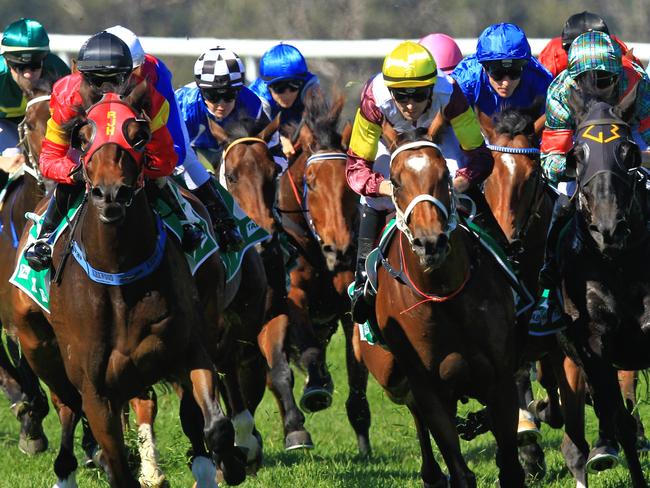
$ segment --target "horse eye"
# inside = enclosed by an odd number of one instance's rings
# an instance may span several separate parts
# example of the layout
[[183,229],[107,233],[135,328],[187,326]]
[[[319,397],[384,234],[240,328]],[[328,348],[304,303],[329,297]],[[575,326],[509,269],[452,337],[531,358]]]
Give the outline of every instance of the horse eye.
[[400,188],[400,184],[395,179],[391,178],[390,181],[393,187],[394,191],[398,190]]
[[225,176],[226,181],[229,183],[235,184],[237,181],[236,177],[231,173],[226,173]]

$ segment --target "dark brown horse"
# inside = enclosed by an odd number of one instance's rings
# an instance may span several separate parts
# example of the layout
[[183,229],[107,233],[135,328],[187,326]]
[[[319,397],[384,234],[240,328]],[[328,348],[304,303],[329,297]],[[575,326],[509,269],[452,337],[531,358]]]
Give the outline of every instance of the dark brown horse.
[[[52,88],[48,85],[43,84],[26,95],[28,100],[25,117],[18,127],[20,143],[26,163],[12,177],[3,198],[3,203],[0,212],[1,231],[0,238],[0,322],[10,328],[12,309],[10,294],[13,287],[9,284],[9,278],[13,272],[18,241],[25,225],[25,213],[34,209],[45,193],[45,185],[38,169],[38,158],[40,153],[41,141],[45,134],[47,120],[49,116],[49,94]],[[48,411],[47,399],[39,384],[38,380],[25,360],[21,358],[16,345],[12,337],[6,336],[7,347],[13,358],[13,364],[6,355],[4,347],[0,347],[0,385],[10,400],[12,410],[20,422],[21,426],[19,442],[19,449],[28,454],[34,454],[44,451],[48,444],[41,422]]]
[[650,367],[650,273],[646,264],[650,256],[650,236],[647,226],[649,211],[645,179],[635,170],[641,163],[640,151],[632,139],[628,122],[634,111],[637,89],[632,89],[615,107],[600,100],[587,88],[579,92],[572,90],[569,97],[569,107],[576,121],[575,144],[567,158],[567,172],[576,176],[576,213],[558,247],[563,268],[562,292],[565,310],[573,322],[562,335],[565,350],[583,368],[590,386],[595,411],[599,419],[601,435],[619,442],[623,448],[634,488],[647,487],[636,449],[636,425],[621,396],[616,369],[636,370]]
[[361,355],[368,368],[394,401],[406,404],[414,417],[423,457],[421,473],[425,486],[446,486],[446,480],[431,452],[429,433],[433,435],[449,470],[451,487],[476,487],[476,480],[462,456],[455,421],[456,403],[461,396],[470,395],[487,405],[492,431],[496,439],[500,487],[520,487],[524,485],[524,473],[517,459],[517,403],[514,375],[516,357],[514,304],[508,282],[496,263],[472,235],[460,227],[456,207],[457,199],[445,161],[436,145],[416,134],[408,134],[392,155],[390,177],[393,184],[398,229],[385,251],[378,277],[376,316],[380,332],[390,352],[364,342],[360,343]]
[[366,396],[367,370],[355,357],[352,345],[353,324],[350,317],[347,287],[353,280],[353,265],[356,248],[355,230],[358,226],[358,197],[348,186],[345,177],[346,155],[344,151],[349,137],[348,125],[342,138],[337,129],[338,122],[344,99],[339,96],[331,107],[320,91],[307,96],[305,113],[294,139],[298,154],[280,180],[279,193],[279,211],[282,216],[282,225],[299,251],[298,265],[291,273],[290,303],[293,307],[292,316],[299,316],[299,323],[312,323],[323,351],[341,320],[346,339],[346,356],[349,390],[346,406],[348,417],[357,435],[359,450],[363,456],[370,453],[369,437],[370,413]]
[[211,123],[210,129],[214,137],[224,148],[220,172],[229,190],[247,215],[273,236],[272,240],[262,245],[262,253],[269,282],[269,292],[266,310],[266,323],[257,341],[269,365],[269,387],[275,396],[283,419],[286,449],[313,448],[312,438],[304,427],[305,417],[298,407],[293,396],[293,374],[288,363],[289,355],[299,355],[299,364],[307,371],[310,381],[305,387],[303,395],[310,402],[301,401],[302,405],[314,405],[313,411],[331,403],[330,377],[325,368],[323,351],[308,323],[299,323],[300,317],[290,317],[292,309],[286,295],[285,268],[281,261],[278,224],[273,214],[276,197],[276,182],[280,167],[275,162],[266,144],[278,130],[279,118],[265,127],[258,127],[254,120],[242,117],[225,129],[215,123]]
[[[74,428],[83,411],[102,450],[102,459],[112,486],[139,487],[127,464],[120,414],[124,403],[161,379],[175,380],[183,389],[180,416],[184,431],[191,441],[196,464],[201,458],[205,468],[211,454],[230,483],[240,483],[245,477],[243,454],[234,444],[234,430],[231,422],[223,414],[215,396],[214,366],[205,348],[206,320],[197,289],[178,242],[168,237],[160,220],[152,210],[142,189],[142,149],[150,137],[149,124],[128,106],[143,101],[142,91],[136,88],[124,102],[111,95],[87,114],[93,123],[82,123],[77,133],[78,144],[84,153],[82,169],[88,190],[83,204],[59,243],[70,239],[76,258],[65,259],[65,247],[57,243],[53,255],[53,269],[62,268],[63,280],[50,288],[50,314],[46,314],[17,287],[13,292],[14,321],[25,356],[34,370],[50,388],[54,398],[60,401],[58,411],[62,424],[61,446],[54,466],[59,480],[73,480],[77,463],[72,453]],[[215,283],[225,283],[223,266],[215,253]],[[118,138],[95,143],[95,129]],[[200,479],[213,477],[214,469],[205,469]],[[118,286],[108,284],[97,276],[117,280]],[[26,231],[21,240],[23,248],[27,237]],[[219,309],[220,305],[213,302],[209,306]]]

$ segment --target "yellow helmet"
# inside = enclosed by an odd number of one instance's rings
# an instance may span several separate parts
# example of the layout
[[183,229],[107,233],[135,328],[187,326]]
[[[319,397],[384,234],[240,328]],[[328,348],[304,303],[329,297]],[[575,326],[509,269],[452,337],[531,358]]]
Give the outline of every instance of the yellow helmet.
[[436,63],[432,55],[424,46],[412,41],[404,41],[397,46],[384,60],[382,70],[384,80],[387,87],[392,88],[409,88],[426,87],[435,84],[437,75],[437,68]]

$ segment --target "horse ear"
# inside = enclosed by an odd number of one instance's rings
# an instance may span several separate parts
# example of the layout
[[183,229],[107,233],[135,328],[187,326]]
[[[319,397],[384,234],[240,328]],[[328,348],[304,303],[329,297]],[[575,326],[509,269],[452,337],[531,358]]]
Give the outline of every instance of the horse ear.
[[124,99],[125,103],[133,107],[138,107],[142,105],[143,99],[147,91],[148,86],[146,81],[141,81],[143,82],[138,83]]
[[633,49],[635,48],[630,48],[624,53],[622,57],[625,58],[626,58],[631,61],[635,61],[635,56],[634,58]]
[[495,131],[493,122],[491,118],[486,114],[481,111],[477,106],[475,110],[482,131],[488,141],[492,142],[495,138]]
[[328,120],[337,120],[339,117],[344,105],[345,101],[345,97],[341,94],[335,94],[333,104],[328,114]]
[[273,135],[278,131],[280,124],[280,114],[278,114],[273,121],[266,126],[257,136],[258,137],[264,140],[268,143],[271,139]]
[[583,92],[580,90],[572,86],[569,88],[569,92],[567,101],[568,105],[576,120],[580,120],[584,116],[585,108],[585,98]]
[[230,141],[230,137],[223,127],[210,118],[208,116],[208,123],[209,129],[211,133],[217,142],[221,145],[227,145]]
[[546,121],[546,116],[547,115],[543,114],[534,122],[534,133],[537,137],[541,137],[541,135],[544,129]]
[[394,151],[398,145],[398,135],[394,128],[385,120],[382,125],[382,136],[385,142],[385,144],[389,151],[390,152]]
[[75,73],[78,72],[77,64],[77,60],[73,58],[71,61],[71,67],[70,65],[71,71],[71,73]]
[[632,89],[627,93],[613,109],[613,113],[625,121],[629,120],[631,118],[635,105],[639,83],[636,83]]
[[436,115],[431,124],[427,130],[427,136],[430,141],[437,143],[441,142],[438,139],[439,133],[445,122],[445,120],[441,109]]
[[342,130],[341,137],[341,141],[342,147],[346,152],[349,147],[349,143],[351,138],[352,130],[353,127],[351,122],[347,121]]

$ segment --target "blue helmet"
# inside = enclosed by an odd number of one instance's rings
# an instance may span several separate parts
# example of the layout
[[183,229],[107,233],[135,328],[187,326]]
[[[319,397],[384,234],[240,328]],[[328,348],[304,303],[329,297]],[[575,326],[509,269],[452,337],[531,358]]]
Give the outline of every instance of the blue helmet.
[[279,81],[288,80],[299,80],[304,81],[307,77],[309,73],[305,59],[298,49],[291,45],[280,43],[269,50],[263,55],[260,61],[260,76],[268,85]]
[[521,28],[514,24],[506,23],[501,23],[488,26],[482,33],[478,39],[476,57],[479,62],[494,61],[508,59],[516,59],[529,60],[531,57],[531,49],[525,34]]

